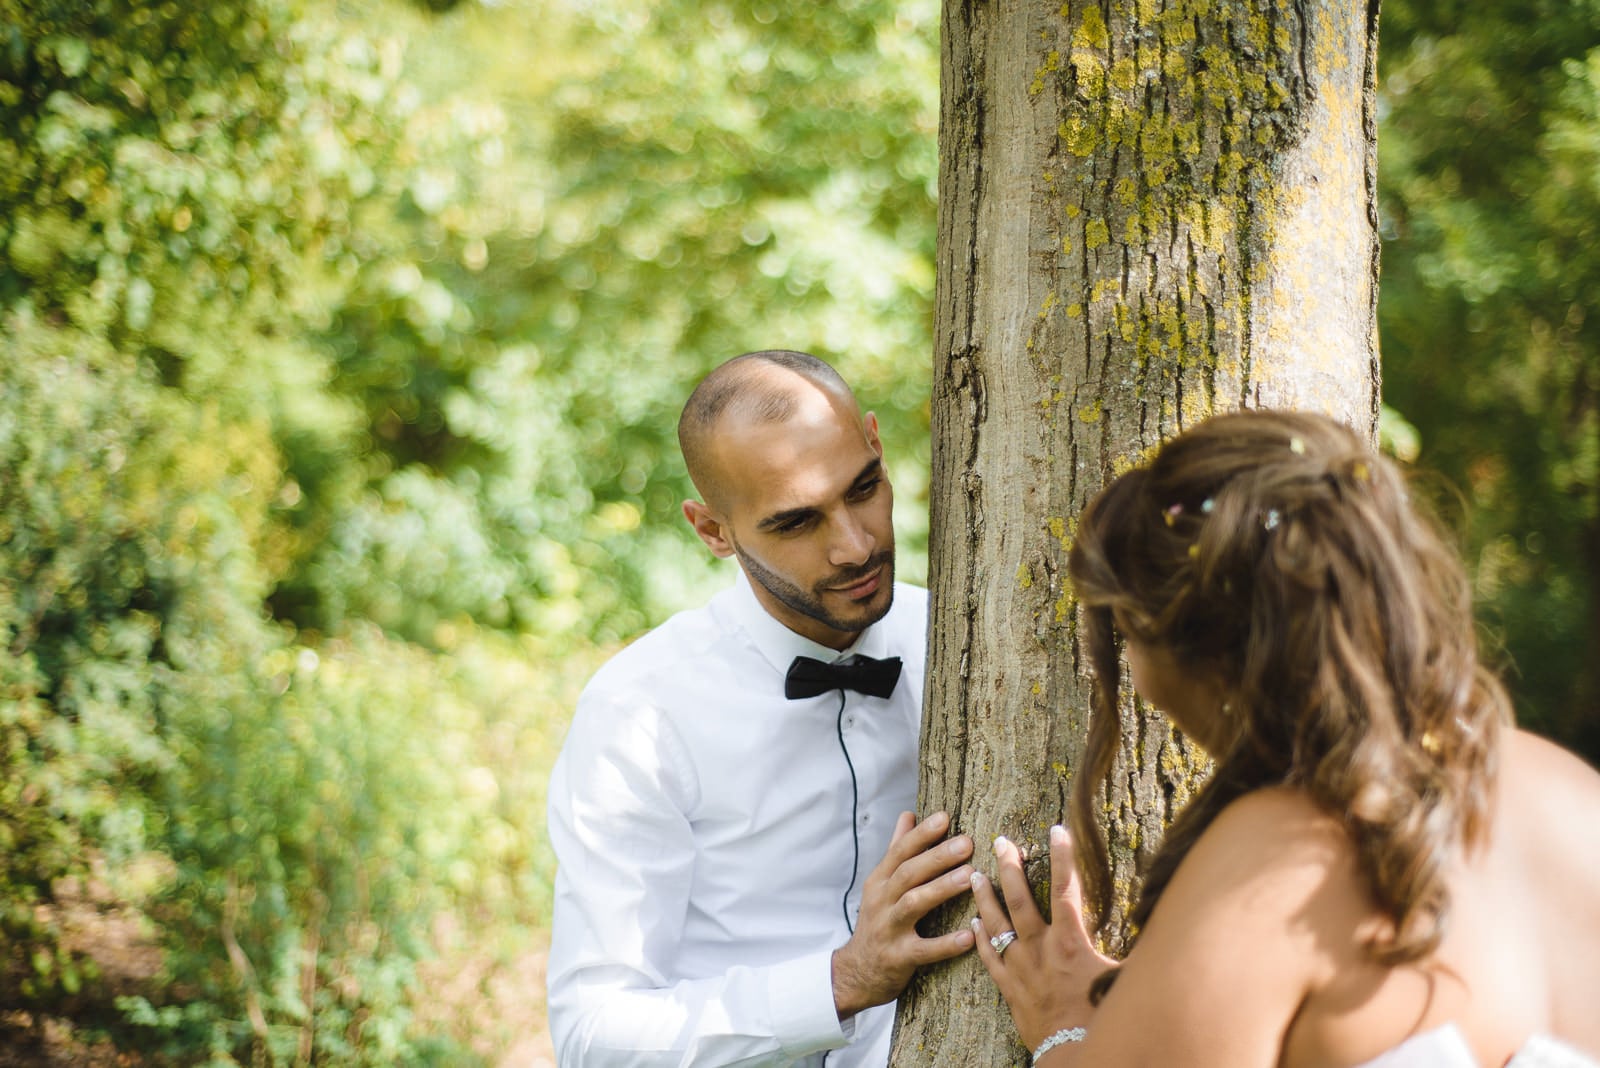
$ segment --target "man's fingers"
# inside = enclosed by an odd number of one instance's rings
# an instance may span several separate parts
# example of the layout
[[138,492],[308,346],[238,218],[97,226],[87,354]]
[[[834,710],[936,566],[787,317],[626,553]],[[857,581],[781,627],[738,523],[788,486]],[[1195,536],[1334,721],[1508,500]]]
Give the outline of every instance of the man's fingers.
[[891,869],[887,866],[897,859],[897,849],[893,846],[881,867],[886,890],[891,898],[898,899],[910,893],[919,887],[937,880],[941,874],[967,861],[973,853],[973,842],[967,835],[958,835],[941,843],[935,836],[924,851],[904,857]]
[[891,847],[914,828],[917,822],[915,814],[909,811],[903,811],[897,819],[895,828],[891,836]]
[[995,838],[994,849],[997,862],[997,876],[1007,909],[1019,936],[1032,935],[1044,929],[1045,925],[1032,896],[1023,868],[1021,854],[1015,844],[1003,836]]
[[936,877],[912,887],[901,894],[895,899],[889,915],[896,922],[912,927],[936,907],[970,890],[973,870],[969,865],[962,864],[953,870],[939,873]]
[[973,947],[975,939],[973,930],[968,926],[939,936],[918,939],[913,950],[913,959],[918,967],[950,959],[968,951]]
[[947,812],[937,812],[918,822],[914,814],[902,811],[889,847],[883,859],[882,866],[891,871],[912,857],[924,852],[932,845],[940,840],[949,828],[949,818]]

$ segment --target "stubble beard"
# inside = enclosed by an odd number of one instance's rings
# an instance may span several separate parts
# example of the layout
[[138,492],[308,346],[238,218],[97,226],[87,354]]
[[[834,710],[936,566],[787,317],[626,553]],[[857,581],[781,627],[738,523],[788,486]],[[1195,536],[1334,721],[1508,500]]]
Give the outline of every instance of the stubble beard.
[[[792,611],[840,632],[857,633],[883,618],[893,606],[894,549],[881,550],[860,566],[839,571],[807,591],[763,565],[735,543],[735,552],[747,576]],[[846,586],[867,576],[881,567],[880,588],[888,593],[881,606],[854,618],[845,618],[829,610],[822,602],[823,592]]]

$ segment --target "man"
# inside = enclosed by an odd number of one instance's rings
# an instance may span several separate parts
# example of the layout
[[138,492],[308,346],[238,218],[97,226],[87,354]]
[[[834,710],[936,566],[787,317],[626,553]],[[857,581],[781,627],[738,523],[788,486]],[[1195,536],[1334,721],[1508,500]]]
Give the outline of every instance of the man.
[[739,580],[704,607],[676,615],[605,664],[586,687],[550,784],[550,836],[559,861],[548,984],[552,1036],[561,1065],[777,1065],[880,1066],[886,1064],[894,1001],[918,967],[970,949],[971,930],[923,939],[914,927],[931,909],[969,889],[972,842],[966,835],[944,840],[949,820],[942,812],[917,823],[913,815],[927,610],[926,591],[894,583],[892,499],[876,423],[830,366],[809,355],[779,350],[745,354],[715,369],[693,392],[679,422],[680,447],[702,501],[685,501],[682,513],[713,554],[739,562]]

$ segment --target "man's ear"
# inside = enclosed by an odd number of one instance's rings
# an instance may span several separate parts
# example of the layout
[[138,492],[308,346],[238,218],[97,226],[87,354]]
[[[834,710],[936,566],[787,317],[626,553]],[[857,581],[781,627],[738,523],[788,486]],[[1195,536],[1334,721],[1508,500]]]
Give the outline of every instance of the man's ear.
[[881,459],[883,455],[883,447],[879,435],[878,419],[873,411],[867,411],[863,418],[863,424],[868,444]]
[[693,500],[685,500],[682,504],[683,514],[697,535],[707,546],[713,554],[720,558],[727,558],[734,555],[734,547],[731,539],[727,536],[723,521],[716,516],[706,504]]

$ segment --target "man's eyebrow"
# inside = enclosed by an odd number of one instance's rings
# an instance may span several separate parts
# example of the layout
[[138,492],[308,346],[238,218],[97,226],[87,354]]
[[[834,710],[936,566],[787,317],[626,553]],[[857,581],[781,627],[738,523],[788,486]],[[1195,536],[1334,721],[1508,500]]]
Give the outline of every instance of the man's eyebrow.
[[883,466],[880,458],[874,456],[861,470],[853,481],[852,486],[858,486],[871,477],[880,474]]
[[[765,517],[756,524],[756,529],[765,532],[808,518],[818,513],[819,509],[813,506],[803,506],[784,510]],[[855,488],[871,478],[880,474],[882,469],[881,458],[874,457],[864,466],[851,483],[851,488]]]
[[762,519],[756,525],[757,530],[765,532],[808,518],[818,513],[818,509],[807,506],[777,512]]

